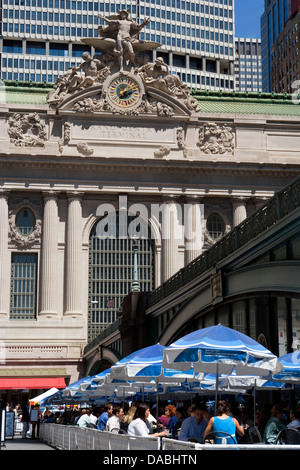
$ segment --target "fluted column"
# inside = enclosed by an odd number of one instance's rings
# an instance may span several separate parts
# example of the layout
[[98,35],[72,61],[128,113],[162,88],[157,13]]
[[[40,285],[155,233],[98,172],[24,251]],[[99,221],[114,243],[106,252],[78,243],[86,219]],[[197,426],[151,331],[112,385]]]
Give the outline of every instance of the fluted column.
[[185,263],[186,265],[202,253],[203,241],[203,226],[202,221],[203,217],[201,208],[202,208],[201,202],[201,198],[196,196],[192,196],[186,199],[186,203],[187,202],[184,206],[184,223],[185,245]]
[[54,191],[50,191],[46,192],[43,192],[44,200],[44,209],[42,231],[41,269],[41,285],[40,308],[39,315],[44,315],[48,316],[57,315],[57,284],[58,274],[57,270],[58,262],[58,207],[57,203],[58,193]]
[[247,218],[246,201],[246,199],[242,197],[238,198],[234,198],[232,202],[233,208],[233,225],[234,227],[238,225],[244,220]]
[[10,254],[8,250],[8,234],[9,230],[8,215],[8,203],[9,191],[1,190],[0,193],[0,258],[0,316],[8,316],[9,312],[10,275]]
[[176,198],[172,195],[164,197],[163,211],[162,228],[162,269],[163,273],[162,280],[163,282],[170,278],[177,271],[176,266],[177,247],[175,242],[175,238],[177,226],[177,213]]
[[82,207],[81,205],[82,193],[76,192],[67,193],[68,203],[67,235],[66,238],[66,271],[65,294],[65,311],[64,315],[70,315],[74,316],[83,314],[82,307]]

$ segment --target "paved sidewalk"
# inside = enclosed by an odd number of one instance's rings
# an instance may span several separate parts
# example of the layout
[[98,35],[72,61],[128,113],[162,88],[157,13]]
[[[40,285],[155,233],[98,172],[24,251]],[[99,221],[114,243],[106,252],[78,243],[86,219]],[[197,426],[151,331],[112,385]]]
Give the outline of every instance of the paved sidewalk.
[[17,451],[18,450],[28,450],[32,451],[36,450],[40,451],[49,450],[55,450],[55,449],[38,439],[32,439],[30,438],[22,439],[21,435],[16,435],[12,438],[7,438],[5,441],[5,445],[1,445],[1,449],[0,452],[3,450]]

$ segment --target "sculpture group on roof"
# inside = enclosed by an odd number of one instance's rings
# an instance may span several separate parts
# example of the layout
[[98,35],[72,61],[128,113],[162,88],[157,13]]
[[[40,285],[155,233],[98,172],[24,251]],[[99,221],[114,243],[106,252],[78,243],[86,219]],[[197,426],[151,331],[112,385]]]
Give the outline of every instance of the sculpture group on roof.
[[[147,91],[150,87],[182,101],[190,111],[196,111],[198,107],[197,101],[191,97],[190,91],[177,75],[171,74],[168,66],[161,57],[155,58],[154,62],[149,62],[149,56],[146,52],[159,46],[159,44],[149,41],[141,41],[137,38],[141,30],[149,23],[150,19],[146,18],[139,25],[130,18],[128,10],[122,10],[116,15],[106,18],[100,14],[99,17],[104,20],[107,26],[100,25],[98,29],[99,38],[83,39],[83,42],[101,50],[101,54],[97,54],[93,56],[87,51],[82,54],[83,63],[77,67],[72,67],[63,75],[57,79],[53,89],[47,96],[48,105],[56,106],[60,104],[67,98],[77,92],[95,86],[101,87],[107,78],[114,73],[130,73],[134,76],[140,77]],[[105,100],[104,92],[100,98]]]

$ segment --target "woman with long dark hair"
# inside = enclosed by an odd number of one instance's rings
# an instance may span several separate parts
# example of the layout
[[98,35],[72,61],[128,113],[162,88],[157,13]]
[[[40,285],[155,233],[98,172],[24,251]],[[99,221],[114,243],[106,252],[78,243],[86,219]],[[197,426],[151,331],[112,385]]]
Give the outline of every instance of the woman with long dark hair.
[[244,435],[244,431],[236,419],[231,416],[230,408],[225,400],[219,400],[217,404],[217,410],[216,415],[209,420],[208,424],[204,433],[204,440],[209,433],[214,432],[215,434],[215,438],[214,442],[217,444],[222,444],[224,436],[226,439],[228,444],[233,443],[237,443],[236,436],[236,431],[242,436]]
[[164,431],[153,434],[150,434],[150,427],[147,420],[150,414],[150,410],[149,406],[145,403],[140,403],[137,408],[133,419],[128,427],[128,435],[138,437],[157,437],[169,435],[168,431]]

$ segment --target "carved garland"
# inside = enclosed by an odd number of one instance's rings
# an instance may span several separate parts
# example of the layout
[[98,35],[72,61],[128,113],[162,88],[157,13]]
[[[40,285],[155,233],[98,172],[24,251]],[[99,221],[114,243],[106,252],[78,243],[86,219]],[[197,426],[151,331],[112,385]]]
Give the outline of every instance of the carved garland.
[[[13,244],[17,245],[19,249],[27,249],[36,244],[41,244],[41,229],[42,225],[41,210],[41,204],[37,203],[35,204],[26,199],[14,206],[9,210],[9,225],[10,229],[9,233],[10,239]],[[35,226],[31,233],[27,235],[23,235],[18,229],[16,225],[16,217],[18,213],[21,209],[26,207],[30,209],[34,213],[35,219]]]
[[36,113],[32,113],[25,115],[19,113],[15,113],[8,119],[8,127],[9,125],[8,133],[10,137],[11,142],[16,146],[21,147],[44,147],[46,138],[47,137],[45,123],[41,121],[40,116]]
[[79,101],[72,106],[72,111],[79,112],[96,112],[109,111],[115,114],[126,115],[153,114],[157,114],[157,116],[161,116],[172,117],[174,114],[172,107],[169,106],[164,103],[146,98],[143,99],[139,107],[134,109],[122,109],[118,110],[111,106],[108,101],[105,97],[100,98],[98,97],[89,97]]
[[208,154],[223,154],[227,153],[232,154],[234,153],[234,137],[233,128],[225,124],[221,125],[221,126],[214,122],[204,123],[203,127],[199,131],[199,137],[197,145],[203,153]]

